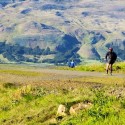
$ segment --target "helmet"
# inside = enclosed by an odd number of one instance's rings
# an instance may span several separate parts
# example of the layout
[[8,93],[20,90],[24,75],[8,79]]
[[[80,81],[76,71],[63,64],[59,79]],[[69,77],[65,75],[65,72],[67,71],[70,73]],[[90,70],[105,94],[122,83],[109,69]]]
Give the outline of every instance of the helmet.
[[113,48],[109,48],[110,51],[113,51]]

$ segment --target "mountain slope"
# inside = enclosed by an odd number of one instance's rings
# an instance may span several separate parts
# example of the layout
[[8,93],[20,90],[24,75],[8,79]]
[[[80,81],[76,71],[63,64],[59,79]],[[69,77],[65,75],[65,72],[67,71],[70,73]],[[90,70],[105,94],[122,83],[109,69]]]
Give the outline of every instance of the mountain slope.
[[[45,60],[44,62],[48,61],[51,62],[65,62],[69,59],[73,58],[77,60],[77,61],[89,59],[96,60],[101,60],[104,56],[109,47],[113,47],[117,54],[120,59],[125,60],[125,26],[124,28],[125,22],[125,2],[122,0],[116,1],[118,0],[106,0],[103,2],[100,0],[87,0],[89,1],[83,0],[29,0],[23,1],[25,0],[17,0],[13,1],[9,1],[2,7],[1,5],[0,14],[0,42],[6,42],[6,44],[16,44],[30,48],[34,48],[38,46],[42,49],[49,47],[51,51],[55,51],[53,58]],[[2,0],[0,2],[2,4]],[[62,59],[59,58],[62,57]]]

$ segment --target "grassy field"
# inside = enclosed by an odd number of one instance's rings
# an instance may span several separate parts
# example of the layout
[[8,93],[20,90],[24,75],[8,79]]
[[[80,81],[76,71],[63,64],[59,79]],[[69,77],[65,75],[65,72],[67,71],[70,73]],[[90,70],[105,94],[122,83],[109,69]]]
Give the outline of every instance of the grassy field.
[[[104,63],[100,63],[96,64],[84,65],[79,65],[74,68],[70,68],[66,66],[57,67],[57,69],[71,70],[84,71],[100,72],[104,72],[105,71],[105,67],[106,67]],[[125,62],[118,62],[114,64],[113,67],[113,71],[117,73],[125,73]]]
[[[1,65],[0,72],[0,124],[3,125],[84,125],[124,125],[125,123],[125,78],[110,77],[106,78],[100,77],[75,77],[63,79],[63,78],[53,80],[53,76],[58,77],[60,76],[51,73],[49,74],[41,72],[36,68],[32,67],[11,65]],[[70,114],[70,108],[75,105],[83,103],[84,104],[88,104],[88,101],[91,105],[90,109],[85,108],[81,109],[74,114]],[[57,115],[57,111],[60,104],[65,105],[66,109],[65,116]],[[119,72],[124,72],[124,64],[119,64],[120,67]],[[81,66],[77,67],[76,66],[76,70],[81,70]],[[99,69],[95,67],[96,71],[102,71],[96,69]],[[45,78],[49,77],[49,79]]]

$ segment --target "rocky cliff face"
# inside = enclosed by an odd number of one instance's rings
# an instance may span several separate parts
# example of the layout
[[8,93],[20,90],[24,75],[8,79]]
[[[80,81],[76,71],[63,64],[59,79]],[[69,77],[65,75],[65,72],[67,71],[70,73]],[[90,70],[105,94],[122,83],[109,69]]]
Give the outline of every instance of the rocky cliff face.
[[[6,44],[17,44],[21,46],[29,47],[30,48],[34,48],[38,46],[42,49],[49,47],[51,51],[55,51],[55,53],[51,59],[55,60],[58,62],[63,62],[71,58],[75,58],[77,60],[81,59],[82,60],[90,59],[95,60],[101,60],[104,56],[109,47],[113,47],[120,59],[125,60],[125,43],[124,45],[125,37],[125,12],[124,14],[125,8],[125,2],[122,0],[116,1],[118,0],[111,0],[113,1],[106,0],[103,2],[100,0],[87,0],[89,1],[83,0],[0,0],[0,5],[1,3],[0,10],[0,42],[6,42]],[[61,54],[64,59],[57,60]],[[48,61],[53,62],[52,60]]]

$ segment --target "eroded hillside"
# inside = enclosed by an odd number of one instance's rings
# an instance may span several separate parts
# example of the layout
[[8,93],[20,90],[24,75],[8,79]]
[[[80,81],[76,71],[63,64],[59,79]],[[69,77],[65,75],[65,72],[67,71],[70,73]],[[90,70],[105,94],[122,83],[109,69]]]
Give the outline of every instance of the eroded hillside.
[[[67,0],[29,0],[23,1],[16,0],[14,1],[10,1],[9,4],[1,5],[0,14],[0,42],[6,42],[6,44],[16,44],[30,48],[34,48],[38,46],[42,49],[50,48],[50,50],[56,52],[52,54],[51,53],[48,57],[40,59],[42,55],[39,55],[38,62],[51,62],[58,63],[65,62],[69,59],[74,58],[79,62],[85,59],[99,60],[103,58],[108,48],[112,46],[117,53],[120,59],[125,60],[125,26],[124,28],[125,22],[125,2],[122,0],[116,1],[118,0],[106,0],[103,2],[100,0]],[[2,0],[0,0],[0,3],[2,3]]]

